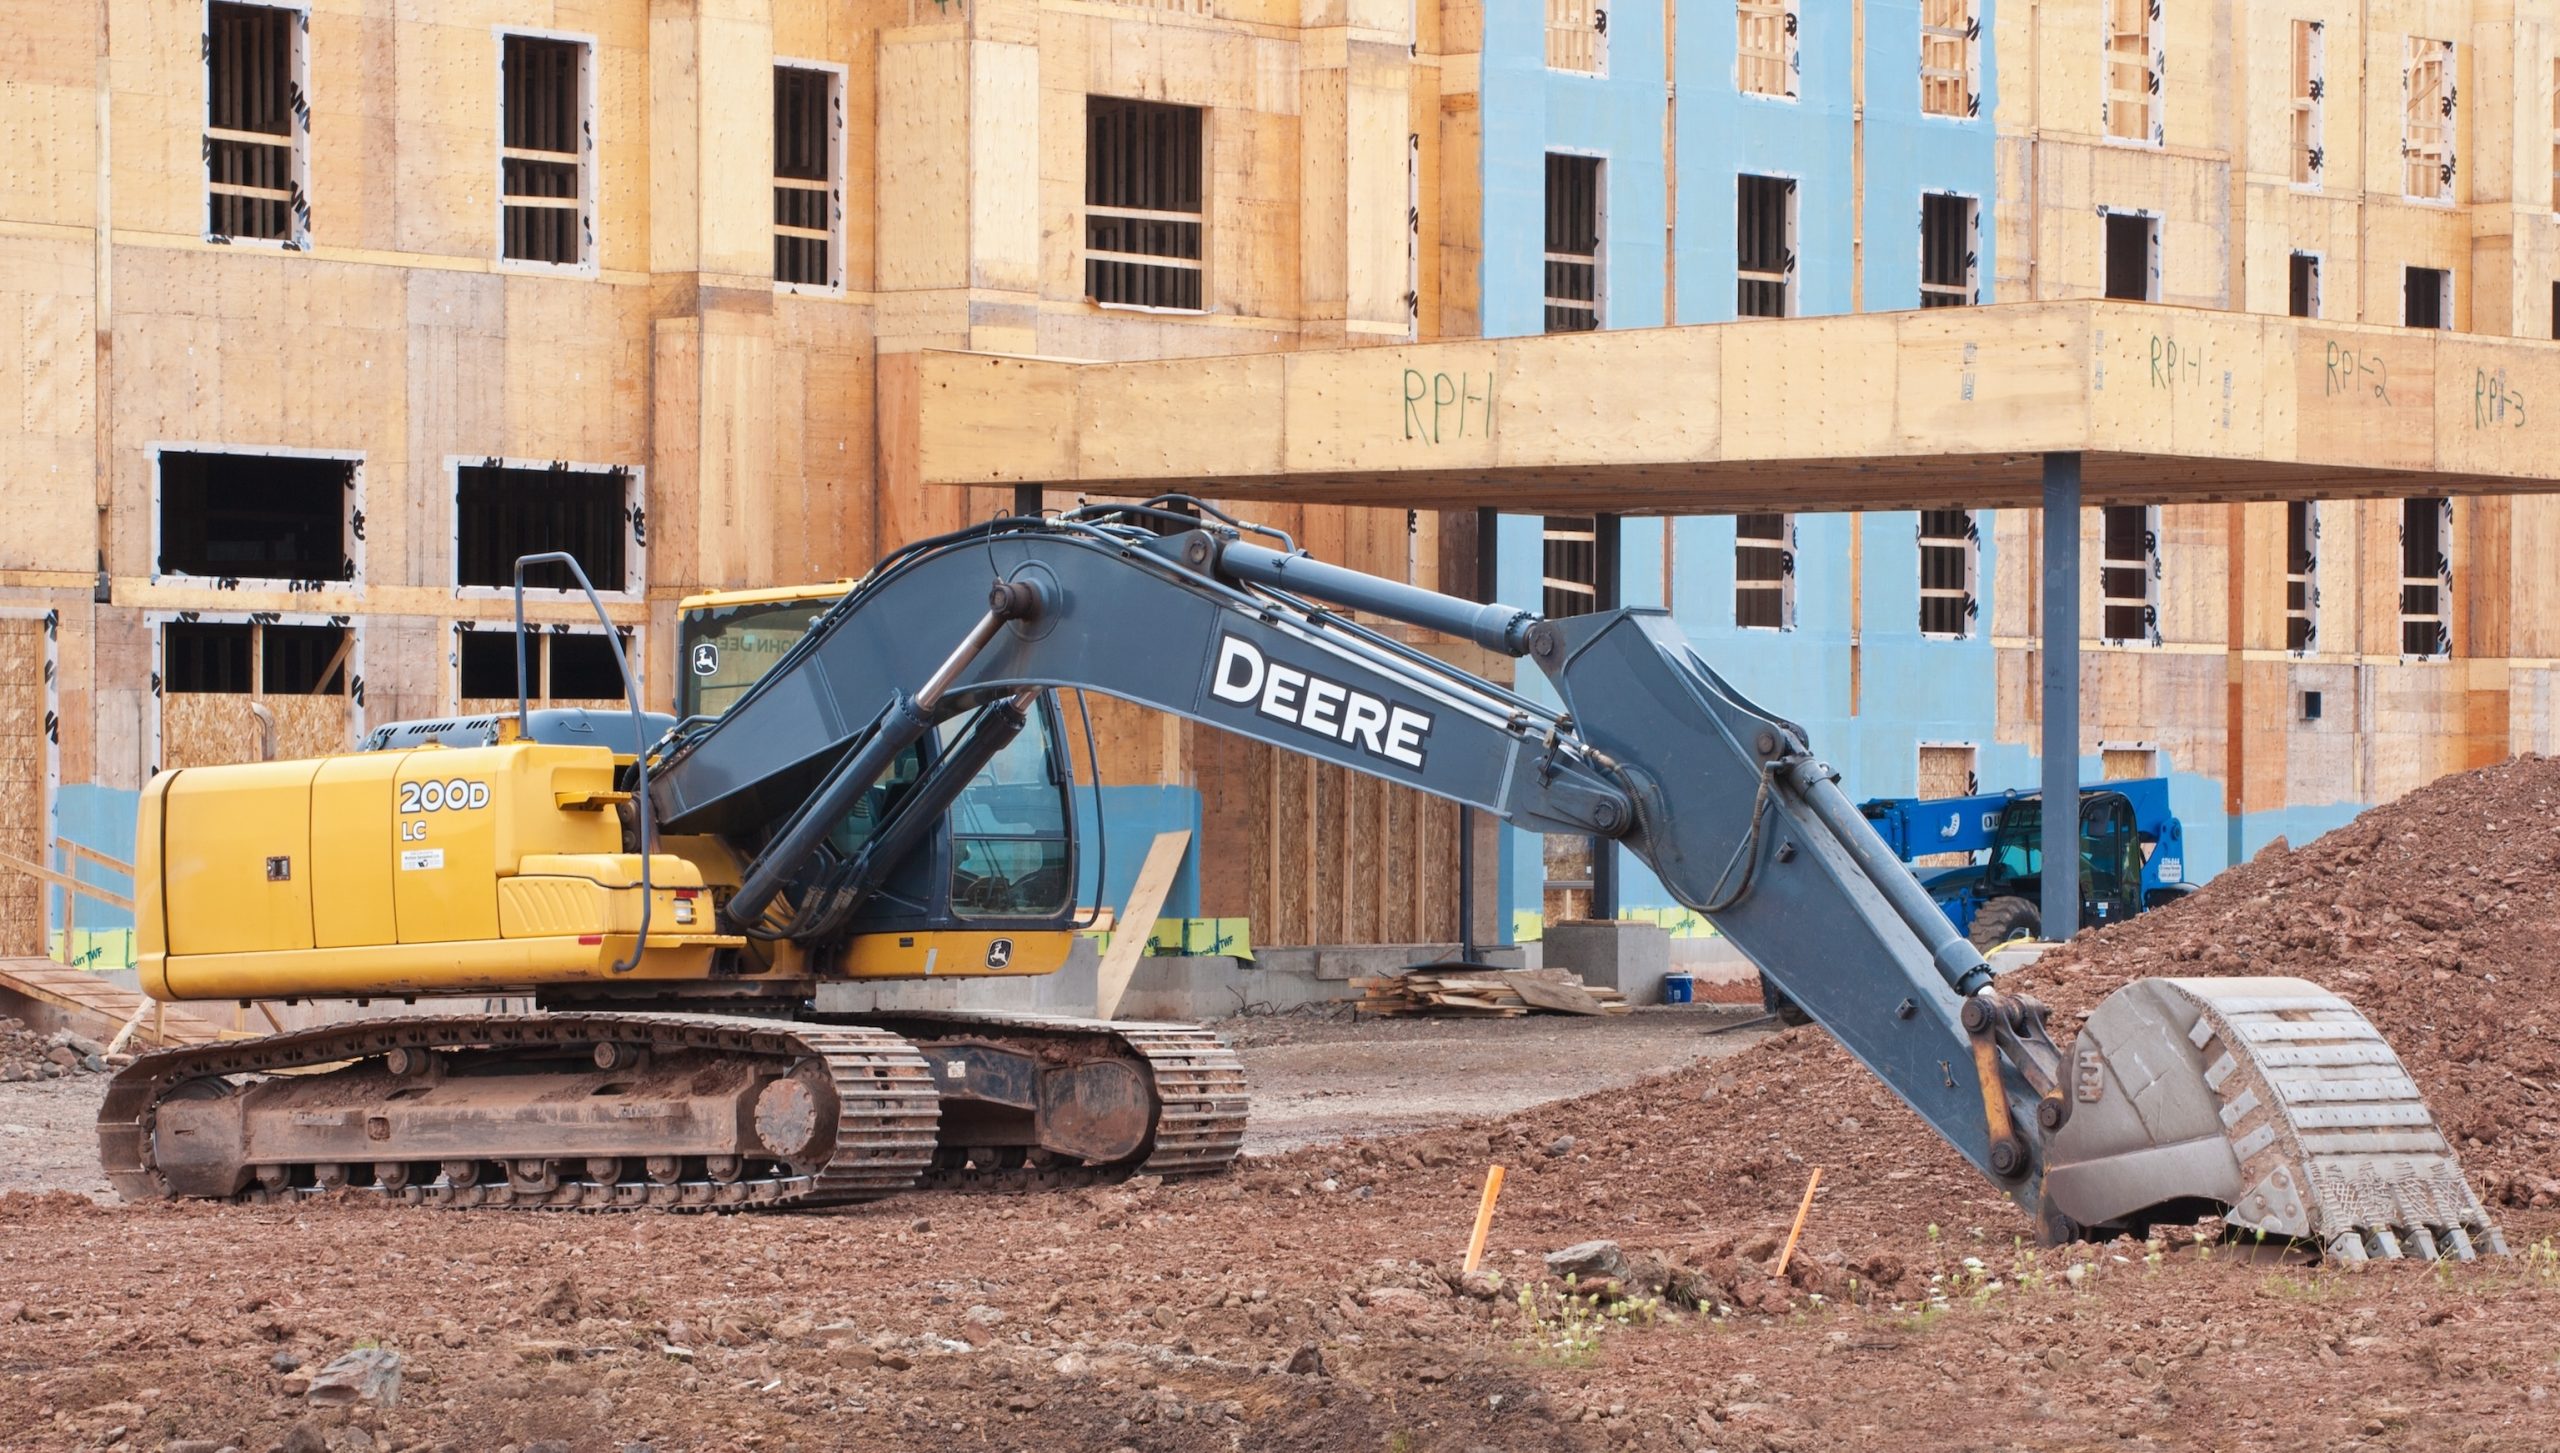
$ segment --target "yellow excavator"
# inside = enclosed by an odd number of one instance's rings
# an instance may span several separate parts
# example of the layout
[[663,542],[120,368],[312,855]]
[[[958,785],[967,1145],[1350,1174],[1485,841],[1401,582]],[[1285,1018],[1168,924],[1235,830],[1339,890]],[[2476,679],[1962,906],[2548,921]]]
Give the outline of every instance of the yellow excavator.
[[[1553,621],[1335,567],[1195,499],[1173,496],[995,521],[900,549],[857,583],[696,599],[685,608],[677,715],[646,714],[626,662],[627,711],[529,710],[389,725],[345,756],[163,772],[143,793],[136,860],[141,982],[162,1000],[532,997],[533,1012],[414,1013],[145,1055],[112,1079],[99,1122],[105,1170],[124,1196],[265,1200],[336,1192],[442,1205],[710,1208],[860,1200],[923,1184],[1044,1184],[1217,1172],[1241,1145],[1247,1089],[1234,1053],[1198,1026],[864,1008],[866,982],[1050,973],[1065,961],[1079,917],[1076,809],[1057,689],[1108,694],[1441,796],[1537,831],[1599,835],[1627,848],[2029,1214],[2047,1239],[2116,1231],[2220,1206],[2235,1225],[2316,1245],[2335,1257],[2469,1255],[2504,1247],[2414,1085],[2378,1033],[2345,1001],[2302,979],[2147,979],[2109,998],[2066,1051],[2032,999],[2009,993],[1847,798],[1801,728],[1734,692],[1658,610],[1613,610]],[[1531,662],[1560,707],[1459,669],[1363,621],[1397,621]]]

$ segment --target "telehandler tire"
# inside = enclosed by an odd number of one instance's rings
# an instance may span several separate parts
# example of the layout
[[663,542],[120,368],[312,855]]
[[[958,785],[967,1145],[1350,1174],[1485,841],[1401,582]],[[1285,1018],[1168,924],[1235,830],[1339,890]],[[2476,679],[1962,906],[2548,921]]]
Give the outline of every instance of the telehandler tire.
[[2031,900],[2017,896],[2002,896],[1990,900],[1974,915],[1968,935],[1969,940],[1977,949],[1987,952],[2003,944],[2020,939],[2032,940],[2041,936],[2042,928],[2039,908]]

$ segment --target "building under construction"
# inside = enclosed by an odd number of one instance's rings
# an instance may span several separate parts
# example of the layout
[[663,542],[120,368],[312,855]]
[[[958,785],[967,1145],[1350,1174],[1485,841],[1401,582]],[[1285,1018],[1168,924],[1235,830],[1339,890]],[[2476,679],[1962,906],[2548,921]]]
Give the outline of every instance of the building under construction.
[[[129,858],[136,792],[157,768],[339,750],[370,725],[497,704],[517,686],[508,586],[518,554],[569,549],[598,583],[659,707],[673,697],[675,606],[689,593],[858,575],[881,551],[1014,506],[1017,486],[1182,474],[1142,413],[1110,433],[1108,470],[938,469],[919,427],[954,353],[1167,364],[1226,389],[1240,429],[1268,373],[1239,356],[1370,350],[1565,332],[1605,401],[1550,423],[1582,452],[1694,421],[1671,334],[1615,332],[1720,323],[1722,368],[1799,369],[1747,415],[1725,388],[1721,428],[1789,444],[1755,457],[1845,456],[1900,358],[1975,399],[1975,342],[1857,315],[2100,298],[2313,321],[2261,333],[2243,319],[2096,310],[2094,359],[2232,430],[2294,431],[2250,400],[2277,353],[2328,392],[2392,405],[2321,427],[2371,461],[2508,478],[2560,414],[2560,348],[2506,347],[2400,374],[2365,324],[2518,339],[2560,338],[2560,4],[2426,1],[1684,0],[1606,10],[1592,0],[843,0],[577,4],[70,0],[16,9],[0,59],[0,351],[14,425],[0,441],[0,852],[59,864],[64,843]],[[2317,473],[2215,499],[2164,462],[2156,498],[2120,484],[2081,516],[2079,752],[2086,775],[2170,775],[2197,876],[2456,769],[2552,745],[2560,506],[2537,494],[2323,495]],[[1769,476],[1753,498],[1674,486],[1602,497],[1449,478],[1409,491],[1258,488],[1249,512],[1358,568],[1565,613],[1613,602],[1666,605],[1721,671],[1810,730],[1859,796],[2034,784],[2040,767],[2041,518],[1951,467],[1886,509],[1811,477]],[[1375,781],[1182,723],[1096,702],[1113,902],[1161,828],[1196,832],[1168,914],[1245,921],[1256,944],[1445,943],[1459,938],[1457,811]],[[1670,899],[1576,847],[1479,829],[1479,931],[1532,937],[1547,914],[1649,913]],[[1494,429],[1495,348],[1479,367],[1416,350],[1377,406],[1406,442],[1469,447]],[[581,597],[541,580],[534,694],[565,703],[618,697],[610,650]],[[18,877],[0,902],[0,949],[39,949],[49,906]],[[85,908],[65,956],[121,963],[118,925]],[[2447,462],[2451,436],[2503,451]]]

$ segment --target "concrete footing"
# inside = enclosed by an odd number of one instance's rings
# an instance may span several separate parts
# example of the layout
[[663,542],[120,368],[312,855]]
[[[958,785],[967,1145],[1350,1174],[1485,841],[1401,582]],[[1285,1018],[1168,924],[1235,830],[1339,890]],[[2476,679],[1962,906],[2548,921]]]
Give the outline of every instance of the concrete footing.
[[1670,971],[1670,938],[1666,930],[1654,924],[1624,920],[1587,920],[1549,925],[1543,932],[1543,966],[1568,970],[1579,975],[1587,985],[1615,988],[1633,1005],[1642,1006],[1662,1003],[1662,980]]

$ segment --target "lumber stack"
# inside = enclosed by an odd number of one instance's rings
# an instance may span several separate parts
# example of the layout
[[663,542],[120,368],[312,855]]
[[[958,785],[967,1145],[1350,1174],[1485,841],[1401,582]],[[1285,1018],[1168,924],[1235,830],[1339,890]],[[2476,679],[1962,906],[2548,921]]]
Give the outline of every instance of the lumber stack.
[[1426,1015],[1490,1017],[1517,1017],[1532,1013],[1620,1015],[1632,1012],[1622,993],[1615,989],[1588,985],[1576,974],[1564,969],[1495,970],[1453,965],[1421,967],[1396,976],[1352,980],[1364,995],[1355,1005],[1359,1012],[1384,1015]]

